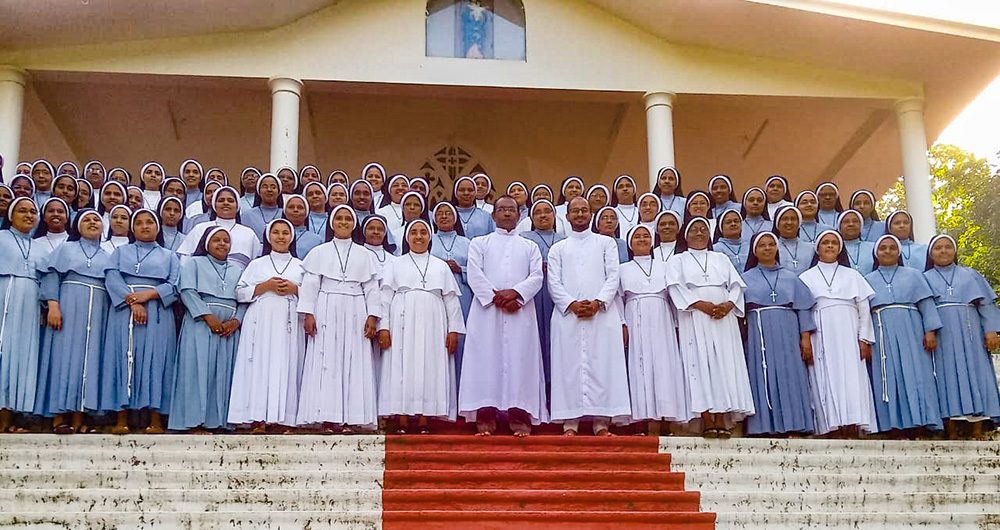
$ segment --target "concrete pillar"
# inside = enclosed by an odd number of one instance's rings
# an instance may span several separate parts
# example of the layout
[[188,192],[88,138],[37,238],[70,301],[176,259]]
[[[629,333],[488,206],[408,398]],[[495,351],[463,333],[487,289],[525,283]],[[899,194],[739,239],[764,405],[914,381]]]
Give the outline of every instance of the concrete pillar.
[[661,168],[675,165],[673,127],[673,121],[672,112],[676,94],[672,92],[662,92],[647,92],[644,96],[646,114],[649,179],[650,184],[647,190],[652,189]]
[[303,86],[302,82],[296,79],[285,77],[271,77],[268,82],[272,95],[270,169],[271,173],[283,166],[298,168],[298,143],[300,104],[301,91]]
[[901,148],[906,207],[913,220],[914,237],[917,242],[926,243],[936,232],[936,222],[932,197],[932,189],[930,177],[930,169],[927,155],[928,147],[923,112],[924,102],[922,98],[912,98],[897,101],[894,105],[897,117]]
[[14,67],[0,65],[0,153],[3,157],[3,181],[9,182],[19,161],[19,152],[21,137],[25,90],[27,82],[27,76],[25,71]]

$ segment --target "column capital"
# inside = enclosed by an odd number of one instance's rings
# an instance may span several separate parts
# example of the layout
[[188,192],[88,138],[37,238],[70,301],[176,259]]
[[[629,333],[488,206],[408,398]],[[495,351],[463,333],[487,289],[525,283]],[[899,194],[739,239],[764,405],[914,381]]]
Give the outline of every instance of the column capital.
[[921,97],[912,97],[910,98],[906,98],[895,101],[893,106],[896,113],[898,115],[910,112],[923,112],[925,103],[924,99]]
[[664,105],[672,108],[677,96],[676,93],[669,91],[654,91],[650,92],[646,92],[643,96],[646,109],[656,106]]
[[272,93],[283,92],[290,92],[300,96],[303,85],[301,80],[295,78],[279,76],[269,78],[268,83]]
[[17,83],[23,86],[26,86],[28,81],[28,73],[24,70],[20,68],[8,65],[0,65],[0,82],[12,82]]

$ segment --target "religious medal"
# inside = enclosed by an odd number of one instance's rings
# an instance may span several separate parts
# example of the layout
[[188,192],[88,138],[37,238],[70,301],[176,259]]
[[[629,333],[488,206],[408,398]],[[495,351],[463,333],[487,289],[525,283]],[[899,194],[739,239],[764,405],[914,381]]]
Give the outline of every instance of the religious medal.
[[770,296],[772,303],[774,303],[776,302],[777,294],[776,292],[772,291],[769,296]]

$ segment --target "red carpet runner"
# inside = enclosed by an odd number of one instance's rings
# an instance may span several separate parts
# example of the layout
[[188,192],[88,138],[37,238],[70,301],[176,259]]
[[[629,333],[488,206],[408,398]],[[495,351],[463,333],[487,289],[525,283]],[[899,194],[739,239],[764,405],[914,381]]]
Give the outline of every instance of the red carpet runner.
[[670,471],[670,455],[659,454],[657,437],[618,437],[614,438],[539,436],[518,439],[511,436],[390,436],[386,438],[385,479],[383,494],[383,526],[385,530],[416,529],[570,529],[574,530],[652,528],[686,530],[714,530],[715,514],[699,512],[699,492],[684,491],[684,475]]

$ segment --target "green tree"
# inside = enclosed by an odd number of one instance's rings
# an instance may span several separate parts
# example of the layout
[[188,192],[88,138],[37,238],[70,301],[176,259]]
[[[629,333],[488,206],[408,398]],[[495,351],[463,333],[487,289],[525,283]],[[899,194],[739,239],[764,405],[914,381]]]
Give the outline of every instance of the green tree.
[[[980,271],[996,290],[1000,290],[1000,201],[1000,185],[1000,169],[991,166],[985,158],[980,158],[954,145],[940,144],[933,147],[929,152],[934,206],[938,231],[953,236],[958,244],[959,263]],[[879,211],[887,213],[905,207],[905,192],[901,179],[879,200]]]

